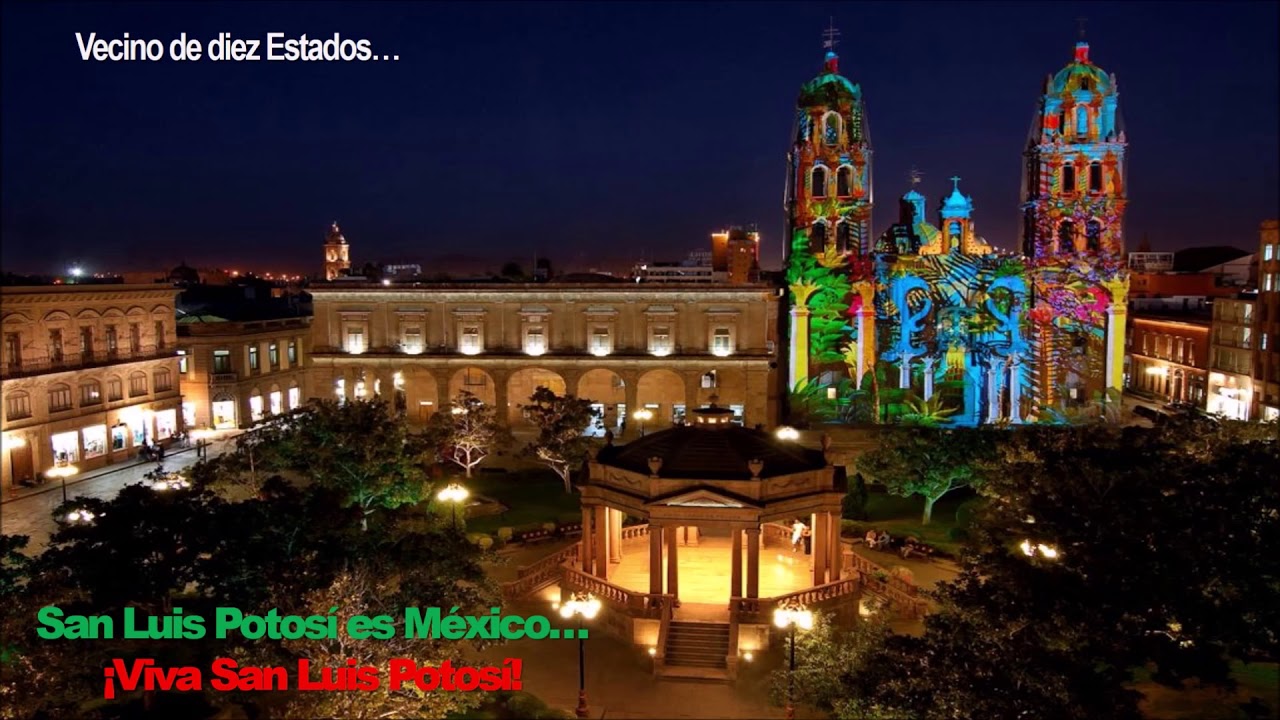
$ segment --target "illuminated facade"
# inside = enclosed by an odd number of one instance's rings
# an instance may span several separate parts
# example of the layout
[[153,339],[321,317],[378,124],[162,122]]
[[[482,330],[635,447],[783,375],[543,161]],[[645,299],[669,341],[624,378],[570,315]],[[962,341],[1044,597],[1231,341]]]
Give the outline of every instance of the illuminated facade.
[[325,256],[325,279],[330,282],[350,269],[349,246],[336,221],[331,226],[330,230],[326,237],[324,248]]
[[1124,162],[1125,138],[1118,119],[1116,81],[1090,62],[1086,43],[1078,43],[1073,61],[1045,82],[1025,154],[1023,209],[1025,224],[1020,254],[997,254],[975,230],[972,200],[960,191],[958,179],[939,209],[937,227],[926,220],[926,198],[912,189],[900,198],[900,220],[871,244],[868,221],[872,204],[871,155],[861,88],[838,74],[835,53],[828,53],[823,73],[801,89],[795,143],[789,156],[786,203],[790,241],[785,265],[790,292],[788,377],[793,413],[799,408],[845,422],[1014,423],[1051,417],[1050,408],[1088,403],[1123,385],[1125,308],[1129,281],[1123,264]]
[[552,282],[531,284],[338,284],[313,286],[312,348],[307,387],[313,396],[350,399],[379,396],[394,400],[412,422],[424,421],[464,389],[500,409],[498,417],[516,427],[524,423],[520,407],[539,385],[591,400],[601,415],[595,434],[609,430],[630,438],[639,428],[631,413],[642,407],[653,412],[649,430],[681,422],[689,411],[713,402],[732,411],[739,424],[773,426],[778,416],[776,355],[778,297],[767,285],[704,285]]
[[3,329],[5,349],[0,365],[3,388],[3,487],[8,488],[46,472],[61,460],[83,471],[135,457],[144,442],[166,444],[182,430],[174,310],[176,288],[164,285],[85,284],[3,287]]
[[1253,414],[1255,418],[1264,421],[1280,420],[1280,221],[1272,219],[1262,222],[1260,229],[1258,284],[1259,290],[1256,301],[1255,325],[1253,335],[1257,338],[1253,363],[1255,391],[1254,396],[1255,405]]

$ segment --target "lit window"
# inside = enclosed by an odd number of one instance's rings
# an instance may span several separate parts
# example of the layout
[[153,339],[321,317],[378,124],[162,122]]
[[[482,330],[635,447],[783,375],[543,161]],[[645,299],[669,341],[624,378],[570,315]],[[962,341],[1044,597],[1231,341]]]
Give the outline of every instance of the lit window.
[[653,326],[651,337],[651,345],[650,349],[653,354],[659,356],[664,356],[669,355],[672,351],[672,346],[670,330],[670,326]]
[[364,352],[366,347],[365,342],[363,328],[359,327],[348,327],[346,348],[347,352],[353,354],[359,354]]
[[839,115],[833,112],[827,114],[824,118],[824,136],[823,140],[826,145],[835,145],[839,143],[840,127],[840,119]]
[[232,364],[229,350],[215,350],[213,354],[213,372],[217,374],[232,373]]
[[825,167],[819,166],[813,169],[811,175],[812,182],[811,185],[811,193],[813,198],[825,198],[827,193],[827,171]]
[[723,357],[732,354],[733,350],[732,343],[732,337],[729,328],[716,328],[713,333],[711,350],[714,355]]
[[1263,256],[1264,261],[1269,261],[1275,258],[1275,244],[1266,244],[1263,249]]
[[717,372],[713,370],[702,375],[701,380],[701,387],[705,389],[717,387]]
[[288,406],[290,410],[300,407],[300,389],[296,387],[293,387],[288,390]]
[[6,417],[10,420],[14,420],[29,417],[31,416],[30,396],[24,392],[15,392],[13,393],[6,393]]
[[1266,273],[1264,276],[1263,288],[1262,289],[1267,292],[1272,291],[1275,287],[1274,274],[1270,273]]
[[405,353],[412,354],[420,354],[424,349],[421,328],[415,325],[409,326],[404,329],[402,341],[402,348]]
[[479,326],[464,326],[460,335],[460,351],[464,354],[472,355],[480,353],[482,348]]
[[98,404],[102,401],[99,382],[88,382],[80,386],[81,396],[81,406]]
[[161,369],[155,373],[154,380],[155,388],[157,392],[167,391],[172,389],[172,380],[170,371],[167,369]]
[[297,361],[297,342],[294,340],[290,340],[287,349],[287,359],[290,366],[296,365]]
[[340,378],[335,381],[334,388],[335,394],[339,400],[341,402],[345,400],[345,378]]
[[597,326],[593,328],[590,343],[590,351],[593,355],[600,356],[604,356],[610,354],[612,350],[612,340],[610,331],[607,326]]
[[546,342],[544,334],[544,328],[540,326],[526,328],[525,335],[525,350],[528,355],[537,356],[544,354],[546,351]]
[[179,359],[179,372],[182,374],[186,374],[189,368],[187,352],[184,350],[178,350],[177,352]]
[[108,387],[108,401],[118,401],[123,399],[123,382],[118,378],[113,378],[108,380],[107,389]]
[[144,373],[136,373],[130,377],[130,397],[145,395],[147,394],[147,379]]
[[49,392],[49,408],[51,412],[57,412],[73,408],[71,390],[68,386],[61,385],[53,387]]
[[283,394],[279,391],[274,391],[269,394],[269,408],[271,413],[275,415],[282,414],[284,409],[283,404]]
[[365,380],[359,380],[355,383],[354,390],[354,397],[357,399],[363,399],[366,397],[367,387]]
[[259,347],[255,344],[248,347],[248,352],[249,370],[255,372],[259,370]]
[[278,343],[274,342],[270,342],[268,349],[268,356],[269,364],[272,369],[278,369],[280,365],[280,361]]
[[255,394],[249,397],[249,402],[252,421],[256,422],[262,420],[264,416],[264,405],[262,396],[259,394]]

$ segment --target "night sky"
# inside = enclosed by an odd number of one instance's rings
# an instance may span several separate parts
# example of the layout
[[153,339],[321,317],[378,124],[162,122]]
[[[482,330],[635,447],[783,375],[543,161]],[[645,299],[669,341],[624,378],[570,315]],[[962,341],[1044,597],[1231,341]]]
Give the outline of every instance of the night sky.
[[[932,215],[955,174],[975,201],[977,230],[999,248],[1015,245],[1023,147],[1043,78],[1069,62],[1082,15],[1095,64],[1117,75],[1130,146],[1128,244],[1132,250],[1145,233],[1156,250],[1223,243],[1256,249],[1258,222],[1278,215],[1278,5],[1273,2],[1220,3],[552,4],[237,4],[3,4],[3,265],[7,270],[55,272],[78,260],[90,271],[165,268],[179,261],[263,270],[318,271],[327,222],[340,220],[358,261],[464,255],[502,260],[550,256],[558,267],[577,268],[625,259],[676,259],[708,245],[708,232],[726,225],[758,223],[766,244],[765,265],[779,264],[782,246],[784,166],[798,88],[822,66],[821,32],[832,15],[841,32],[841,72],[863,86],[874,150],[875,233],[892,223],[912,165],[922,172]],[[400,62],[84,62],[75,32],[172,40],[180,33],[206,41],[223,32],[258,40],[270,32],[369,39],[376,53],[399,54]]]

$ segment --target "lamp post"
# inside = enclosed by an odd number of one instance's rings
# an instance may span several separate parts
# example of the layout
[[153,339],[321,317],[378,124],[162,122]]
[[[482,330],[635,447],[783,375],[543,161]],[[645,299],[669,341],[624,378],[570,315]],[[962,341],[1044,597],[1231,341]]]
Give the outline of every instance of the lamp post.
[[196,443],[197,459],[207,458],[207,447],[211,444],[208,440],[213,434],[212,430],[200,428],[191,432],[192,437]]
[[640,408],[633,413],[633,417],[640,423],[640,435],[642,438],[645,434],[645,423],[653,418],[653,412],[647,408]]
[[794,720],[794,681],[796,638],[796,629],[807,630],[811,629],[813,625],[813,613],[799,604],[793,604],[777,608],[774,612],[774,622],[777,627],[787,629],[789,635],[790,653],[788,678],[787,701],[785,712],[786,720]]
[[800,436],[798,431],[794,427],[786,426],[780,426],[774,433],[779,440],[790,441],[798,440]]
[[579,656],[579,700],[575,713],[577,718],[587,718],[589,713],[585,689],[585,643],[583,635],[584,620],[591,620],[596,616],[601,608],[601,602],[587,593],[578,593],[570,600],[561,605],[560,610],[561,616],[567,619],[577,616],[578,622]]
[[1060,556],[1060,551],[1054,546],[1041,543],[1034,543],[1028,539],[1024,539],[1019,546],[1024,555],[1030,557],[1041,556],[1049,560],[1057,560]]
[[458,513],[458,507],[462,503],[469,497],[469,491],[460,484],[456,482],[452,482],[437,493],[437,499],[442,502],[446,502],[452,504],[454,525],[455,529],[461,529]]
[[78,468],[65,459],[60,459],[53,468],[47,471],[46,475],[61,478],[62,494],[62,499],[65,504],[67,500],[66,478],[74,475],[78,473]]

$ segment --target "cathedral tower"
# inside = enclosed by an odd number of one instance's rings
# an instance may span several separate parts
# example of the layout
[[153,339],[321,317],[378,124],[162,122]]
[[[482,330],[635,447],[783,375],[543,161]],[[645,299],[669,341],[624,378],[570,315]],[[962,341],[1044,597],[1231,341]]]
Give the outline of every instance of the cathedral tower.
[[350,268],[349,251],[349,246],[336,221],[334,221],[326,238],[324,249],[325,253],[325,279],[330,282]]
[[1123,385],[1123,349],[1128,280],[1124,264],[1123,220],[1127,202],[1125,183],[1126,138],[1119,113],[1117,79],[1091,62],[1087,42],[1077,42],[1073,60],[1045,81],[1028,138],[1022,200],[1024,222],[1022,247],[1032,284],[1032,318],[1035,323],[1035,397],[1040,406],[1079,405],[1106,399]]

